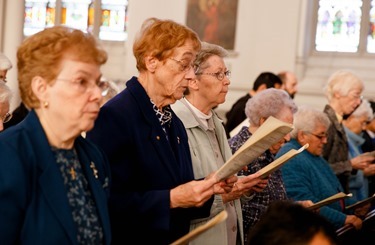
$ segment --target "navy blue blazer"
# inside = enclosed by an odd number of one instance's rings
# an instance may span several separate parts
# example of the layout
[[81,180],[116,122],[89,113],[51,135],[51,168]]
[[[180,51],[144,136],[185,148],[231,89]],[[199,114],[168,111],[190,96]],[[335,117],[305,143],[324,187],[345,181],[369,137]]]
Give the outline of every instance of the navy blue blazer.
[[[0,134],[0,244],[77,244],[77,229],[73,219],[61,173],[57,166],[56,161],[39,120],[35,112],[31,111],[23,121]],[[107,157],[95,145],[80,137],[75,140],[75,148],[92,193],[103,229],[105,245],[111,243],[111,234],[107,203],[109,193],[108,188],[110,172]],[[90,165],[91,161],[95,164],[98,174],[98,180],[94,175]]]
[[170,128],[168,141],[159,121],[154,112],[150,99],[135,76],[126,83],[127,88],[108,102],[102,107],[98,118],[95,123],[94,129],[87,133],[87,138],[97,144],[106,152],[110,162],[112,179],[112,185],[109,205],[113,240],[113,244],[124,244],[129,241],[136,241],[140,244],[167,244],[188,233],[191,219],[208,216],[213,199],[212,197],[202,208],[170,208],[170,189],[194,179],[192,166],[186,131],[182,123],[174,113]]

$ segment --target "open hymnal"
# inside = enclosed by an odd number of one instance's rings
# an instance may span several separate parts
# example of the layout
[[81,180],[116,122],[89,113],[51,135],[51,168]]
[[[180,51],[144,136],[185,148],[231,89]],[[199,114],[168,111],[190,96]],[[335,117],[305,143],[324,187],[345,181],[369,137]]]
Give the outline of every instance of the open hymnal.
[[255,159],[272,146],[278,142],[287,134],[293,129],[293,125],[288,123],[283,122],[271,116],[254,132],[254,133],[228,160],[215,174],[217,181],[220,181],[238,172],[245,166],[251,163]]
[[289,160],[309,147],[309,144],[305,144],[305,145],[301,147],[297,150],[296,149],[292,149],[287,152],[275,160],[271,163],[264,167],[258,171],[261,175],[260,174],[260,178],[264,178],[266,177],[273,172],[280,168]]
[[372,196],[357,202],[351,205],[345,207],[346,210],[353,209],[355,209],[363,206],[374,201],[375,199],[375,194],[372,195]]
[[311,210],[315,210],[323,206],[328,205],[332,203],[345,198],[352,197],[352,195],[351,193],[347,194],[342,192],[340,192],[338,193],[320,201],[309,207],[306,207]]
[[193,240],[198,237],[198,236],[214,226],[222,222],[227,219],[228,213],[224,210],[218,214],[206,223],[198,227],[191,231],[187,234],[170,244],[173,245],[182,245],[187,244],[192,240]]

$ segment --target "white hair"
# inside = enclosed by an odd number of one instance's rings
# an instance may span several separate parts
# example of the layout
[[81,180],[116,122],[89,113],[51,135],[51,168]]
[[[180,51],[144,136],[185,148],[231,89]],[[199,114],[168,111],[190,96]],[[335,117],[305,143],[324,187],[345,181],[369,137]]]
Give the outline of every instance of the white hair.
[[296,105],[287,92],[283,90],[279,89],[272,88],[268,88],[257,93],[251,98],[247,101],[245,109],[245,113],[249,120],[252,126],[260,126],[260,118],[267,118],[271,116],[278,118],[282,112],[284,108],[288,108],[294,114],[298,109]]
[[0,103],[8,102],[9,103],[12,96],[12,91],[10,89],[4,82],[0,81]]
[[7,56],[6,56],[2,53],[0,53],[0,70],[8,70],[12,68],[12,64],[10,60],[9,60]]
[[358,117],[366,116],[368,121],[371,121],[373,118],[373,112],[371,106],[371,105],[368,100],[364,99],[363,99],[361,104],[360,105],[352,114],[352,116],[359,118]]
[[343,96],[347,96],[351,90],[357,87],[363,91],[364,89],[364,84],[362,80],[356,75],[352,72],[343,70],[339,70],[339,71],[334,72],[329,78],[324,88],[324,91],[328,101],[332,101],[331,100],[336,92]]
[[298,107],[298,111],[294,114],[294,128],[290,134],[292,138],[296,139],[299,131],[309,132],[313,132],[320,124],[324,126],[327,130],[328,129],[331,123],[326,113],[310,106],[306,105],[303,105]]

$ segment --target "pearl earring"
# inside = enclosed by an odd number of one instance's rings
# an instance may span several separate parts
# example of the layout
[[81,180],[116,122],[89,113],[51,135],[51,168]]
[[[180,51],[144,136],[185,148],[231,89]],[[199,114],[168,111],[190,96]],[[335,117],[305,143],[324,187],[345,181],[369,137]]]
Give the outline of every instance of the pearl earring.
[[50,102],[47,101],[43,102],[43,104],[44,108],[48,108],[49,104],[49,103]]

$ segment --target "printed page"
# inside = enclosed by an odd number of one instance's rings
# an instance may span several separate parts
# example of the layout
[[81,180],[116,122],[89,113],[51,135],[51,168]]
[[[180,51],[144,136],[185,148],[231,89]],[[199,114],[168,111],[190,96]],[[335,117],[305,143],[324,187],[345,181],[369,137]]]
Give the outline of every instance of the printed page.
[[270,174],[280,168],[289,160],[309,147],[309,144],[306,144],[296,151],[296,149],[292,149],[287,152],[275,160],[271,163],[259,170],[258,172],[261,173],[260,177],[263,178],[267,177]]
[[253,135],[249,138],[215,174],[218,182],[236,173],[240,170],[245,166],[249,164],[260,155],[272,146],[278,142],[287,134],[293,129],[293,125],[288,123],[283,122],[271,116],[257,129]]
[[228,213],[224,210],[218,214],[213,218],[206,223],[194,229],[184,236],[180,238],[171,244],[172,245],[182,245],[186,244],[190,241],[194,239],[203,233],[217,224],[218,224],[222,222],[227,219]]

